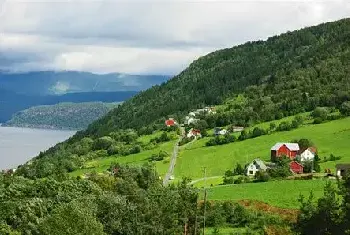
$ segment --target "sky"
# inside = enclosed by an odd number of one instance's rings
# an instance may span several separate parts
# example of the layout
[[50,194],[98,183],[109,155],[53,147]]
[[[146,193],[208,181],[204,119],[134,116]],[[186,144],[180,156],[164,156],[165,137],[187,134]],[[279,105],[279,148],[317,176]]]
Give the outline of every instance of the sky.
[[0,0],[0,70],[12,71],[67,70],[86,71],[96,73],[107,73],[116,72],[134,74],[176,74],[185,68],[194,60],[212,51],[241,44],[247,41],[264,40],[271,36],[285,32],[321,23],[350,17],[350,0],[343,0],[313,1],[309,0],[289,1],[278,0],[272,1],[197,0],[87,0]]

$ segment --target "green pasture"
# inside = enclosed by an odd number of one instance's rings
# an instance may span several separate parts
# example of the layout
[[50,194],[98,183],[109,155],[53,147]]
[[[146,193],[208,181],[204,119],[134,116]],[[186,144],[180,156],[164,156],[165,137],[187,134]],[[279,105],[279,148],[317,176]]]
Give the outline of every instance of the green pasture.
[[328,162],[320,164],[322,168],[329,168],[334,171],[336,163],[341,163],[350,162],[350,150],[349,146],[350,140],[350,118],[346,118],[316,125],[306,125],[294,130],[283,132],[278,132],[268,135],[220,146],[205,147],[205,143],[210,138],[204,138],[195,142],[180,152],[175,169],[175,177],[182,177],[186,176],[194,179],[203,178],[203,170],[205,166],[207,170],[207,176],[214,176],[223,175],[225,171],[234,167],[236,163],[245,164],[256,158],[260,158],[266,161],[270,160],[270,148],[277,142],[288,142],[294,139],[306,138],[310,139],[314,142],[318,149],[320,157],[328,156],[332,153],[337,156],[342,156],[342,159],[336,162]]
[[[254,200],[261,201],[280,208],[299,208],[300,204],[298,200],[301,194],[308,198],[311,190],[313,192],[315,199],[320,198],[323,194],[323,190],[327,180],[323,179],[319,179],[315,180],[287,180],[273,181],[261,183],[251,183],[227,185],[222,186],[210,187],[207,190],[207,195],[209,200],[230,200],[234,201],[245,200]],[[203,191],[201,194],[201,198],[203,198]]]

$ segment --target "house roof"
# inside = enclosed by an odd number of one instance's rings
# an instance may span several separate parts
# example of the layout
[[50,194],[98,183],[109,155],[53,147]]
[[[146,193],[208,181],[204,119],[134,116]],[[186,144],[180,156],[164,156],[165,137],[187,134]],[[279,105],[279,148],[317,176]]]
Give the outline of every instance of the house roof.
[[350,169],[350,164],[336,164],[336,168],[339,169]]
[[307,150],[309,150],[311,153],[316,154],[317,153],[317,149],[314,147],[306,147],[308,148],[303,148],[299,150],[299,154],[301,154],[305,152]]
[[260,168],[260,169],[265,170],[267,169],[267,167],[264,162],[260,159],[256,159],[252,161],[254,162],[253,163],[257,164]]
[[284,145],[290,150],[295,151],[299,151],[299,145],[296,143],[277,143],[270,149],[273,150],[277,150]]

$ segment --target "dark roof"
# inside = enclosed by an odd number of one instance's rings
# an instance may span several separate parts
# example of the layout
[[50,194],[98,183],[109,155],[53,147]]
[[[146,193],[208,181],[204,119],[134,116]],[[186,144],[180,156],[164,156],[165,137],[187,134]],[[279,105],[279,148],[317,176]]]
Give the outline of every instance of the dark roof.
[[336,164],[336,166],[337,170],[338,168],[343,169],[350,169],[350,164]]

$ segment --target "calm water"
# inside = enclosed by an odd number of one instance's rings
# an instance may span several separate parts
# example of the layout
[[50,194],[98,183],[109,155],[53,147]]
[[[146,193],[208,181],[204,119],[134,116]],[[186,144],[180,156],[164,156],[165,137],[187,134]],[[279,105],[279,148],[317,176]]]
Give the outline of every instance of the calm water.
[[59,142],[63,141],[71,136],[76,132],[70,131],[44,130],[38,129],[4,127],[0,127],[0,169],[3,169],[15,167],[26,162],[36,155],[41,151],[45,150]]

